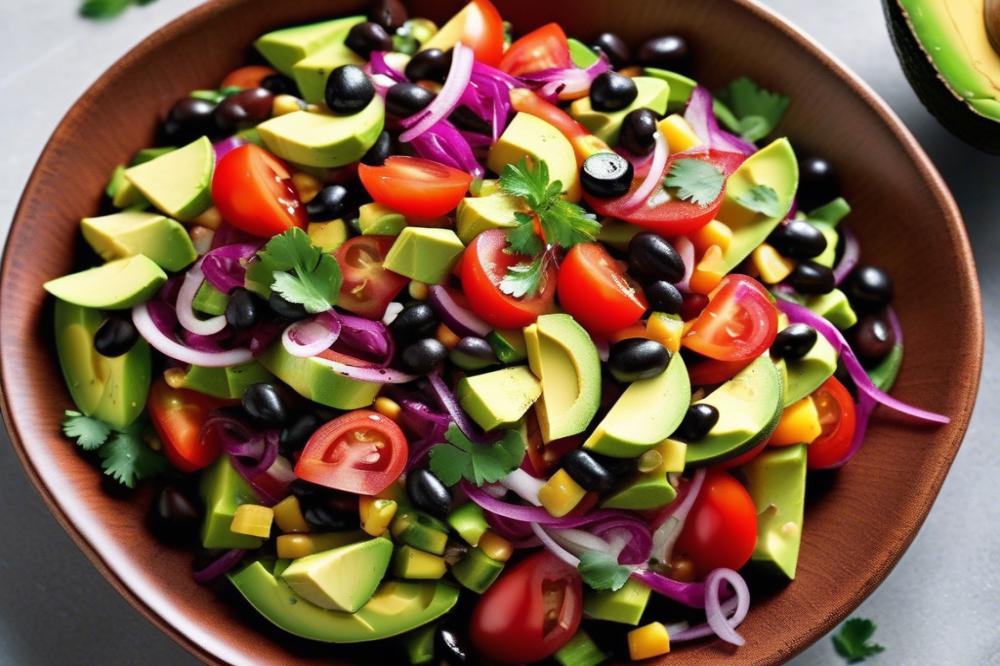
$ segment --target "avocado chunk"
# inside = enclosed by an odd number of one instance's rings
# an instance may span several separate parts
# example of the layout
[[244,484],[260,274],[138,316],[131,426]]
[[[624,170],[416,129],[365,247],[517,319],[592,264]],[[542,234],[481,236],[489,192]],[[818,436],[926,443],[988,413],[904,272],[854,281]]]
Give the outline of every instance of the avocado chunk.
[[107,261],[143,254],[167,271],[174,272],[179,271],[194,262],[198,256],[190,237],[184,227],[174,220],[159,214],[136,211],[127,211],[100,217],[85,218],[80,222],[83,236],[97,254]]
[[448,523],[470,546],[477,546],[480,539],[490,527],[482,510],[476,503],[469,501],[453,510],[446,519]]
[[455,579],[465,587],[477,593],[483,593],[492,585],[503,571],[505,563],[493,559],[486,555],[479,547],[470,549],[466,556],[452,567],[451,572]]
[[362,205],[359,209],[358,225],[363,235],[384,235],[397,236],[407,224],[405,216],[379,203],[372,202]]
[[390,581],[382,584],[369,601],[355,613],[327,610],[312,604],[298,595],[285,583],[269,571],[262,562],[258,561],[227,577],[258,612],[278,627],[294,635],[313,640],[331,643],[351,643],[384,639],[413,630],[442,616],[454,606],[458,599],[458,589],[445,583]]
[[835,289],[825,294],[807,296],[801,299],[801,304],[816,314],[825,318],[840,330],[845,330],[857,323],[858,318],[845,293],[839,289]]
[[869,376],[877,388],[884,392],[888,392],[894,384],[898,376],[900,370],[903,357],[903,347],[897,343],[890,352],[878,365],[868,370]]
[[408,579],[419,579],[432,580],[442,578],[447,570],[447,565],[442,557],[406,545],[402,545],[396,549],[393,559],[393,573],[396,577]]
[[634,626],[638,624],[649,600],[652,589],[639,581],[631,578],[626,581],[625,585],[616,591],[597,591],[589,589],[585,590],[583,611],[586,618],[626,624]]
[[678,111],[686,105],[698,83],[694,80],[679,73],[659,68],[647,67],[643,69],[643,75],[663,80],[669,84],[668,111]]
[[627,251],[629,243],[634,236],[645,231],[644,229],[635,225],[625,222],[617,220],[604,220],[601,230],[597,234],[597,240],[622,252]]
[[569,314],[550,314],[540,316],[535,323],[525,328],[524,333],[530,369],[541,382],[542,392],[540,399],[534,404],[543,440],[546,443],[583,432],[588,426],[598,410],[601,390],[601,369],[597,351],[590,336]]
[[126,354],[112,358],[103,356],[94,349],[93,337],[105,320],[98,311],[79,306],[57,299],[54,313],[56,346],[60,365],[66,385],[75,404],[82,413],[101,420],[115,428],[124,428],[134,422],[144,409],[151,380],[151,353],[148,344],[140,338]]
[[792,580],[795,575],[803,524],[807,461],[807,446],[802,444],[766,450],[742,468],[747,482],[747,488],[754,502],[758,516],[757,525],[757,542],[751,557],[753,563]]
[[390,526],[390,531],[394,539],[402,543],[436,555],[443,555],[446,546],[448,535],[448,526],[430,515],[414,509],[401,507],[397,512]]
[[148,207],[149,203],[132,183],[125,178],[126,165],[118,165],[114,170],[105,191],[106,195],[111,199],[113,206],[119,209],[141,210]]
[[601,139],[610,145],[616,145],[624,117],[632,111],[641,108],[649,108],[661,117],[666,114],[670,93],[670,84],[665,80],[648,76],[639,76],[632,79],[638,90],[637,96],[630,106],[618,111],[596,111],[592,108],[589,96],[575,100],[570,106],[570,115]]
[[581,196],[578,167],[573,146],[565,136],[554,127],[538,117],[523,112],[517,114],[489,152],[487,159],[487,167],[496,173],[501,173],[505,165],[510,164],[516,165],[524,158],[530,158],[532,162],[544,161],[547,165],[551,181],[559,180],[562,184],[565,198],[571,201],[578,201]]
[[260,500],[247,482],[231,465],[228,456],[223,455],[203,472],[200,484],[200,491],[205,507],[205,516],[201,532],[202,546],[207,549],[231,549],[236,548],[252,550],[260,547],[263,542],[261,538],[235,533],[229,529],[238,506],[245,504],[259,504]]
[[308,601],[322,608],[353,613],[362,607],[371,597],[382,580],[388,567],[393,549],[392,541],[384,538],[375,538],[298,558],[281,574],[281,578],[294,592]]
[[585,442],[584,448],[609,456],[622,458],[635,457],[654,447],[671,435],[681,423],[690,405],[691,387],[685,364],[680,354],[673,354],[665,371],[654,377],[633,382],[625,390]]
[[274,117],[258,125],[257,129],[267,149],[280,157],[296,164],[308,167],[336,168],[358,161],[374,144],[383,129],[385,117],[384,104],[377,94],[366,107],[357,113],[349,116],[339,116],[328,112],[298,111]]
[[569,53],[572,63],[578,68],[584,69],[596,63],[599,58],[598,54],[587,45],[580,41],[574,38],[568,38]]
[[457,383],[456,396],[461,406],[477,424],[487,431],[500,427],[509,427],[515,425],[540,396],[542,389],[540,383],[526,366],[515,366],[477,375],[464,377]]
[[84,307],[111,310],[127,309],[150,299],[167,279],[166,273],[154,262],[142,254],[108,262],[101,266],[66,275],[49,281],[43,285],[44,289],[57,298]]
[[312,244],[320,248],[325,252],[330,253],[335,252],[346,240],[348,235],[346,223],[341,219],[336,219],[328,222],[310,223],[307,228],[307,233]]
[[[728,178],[722,206],[716,217],[733,230],[733,237],[724,252],[719,272],[727,273],[737,266],[759,246],[786,216],[798,187],[798,164],[790,143],[782,137],[752,155]],[[744,207],[738,200],[757,186],[767,186],[776,193],[781,214],[774,216],[757,213]]]
[[739,455],[769,437],[780,419],[783,405],[783,389],[779,371],[766,355],[756,359],[734,377],[720,386],[705,398],[695,403],[712,405],[719,411],[719,420],[702,440],[687,443],[686,464],[694,466],[711,464]]
[[211,184],[215,161],[215,152],[209,139],[203,136],[189,144],[144,163],[126,169],[125,176],[154,206],[176,220],[189,221],[205,211],[211,204]]
[[579,630],[574,636],[553,655],[553,659],[561,666],[597,666],[607,660],[607,655],[599,648],[585,631]]
[[192,301],[192,309],[199,313],[211,316],[217,316],[224,315],[229,303],[229,296],[215,288],[212,284],[205,280],[199,286]]
[[812,393],[835,372],[838,360],[836,351],[823,335],[818,335],[816,343],[804,357],[795,360],[783,359],[778,362],[779,371],[783,373],[784,401],[784,406],[791,405]]
[[330,43],[314,53],[297,62],[292,68],[292,75],[304,100],[311,103],[318,104],[325,102],[325,90],[327,79],[333,70],[344,65],[364,66],[365,62],[359,55],[345,45],[342,41],[338,40]]
[[471,243],[481,232],[496,228],[511,228],[516,226],[515,212],[527,212],[520,200],[502,192],[498,192],[489,195],[476,197],[466,197],[459,205],[456,212],[456,229],[459,237],[465,245]]
[[364,16],[352,16],[343,18],[280,29],[267,33],[256,40],[254,45],[264,58],[281,73],[291,76],[293,72],[292,68],[299,61],[334,43],[342,44],[347,34],[354,25],[365,20]]
[[639,510],[648,510],[660,508],[675,500],[677,494],[676,490],[667,480],[665,473],[657,471],[655,472],[640,473],[619,490],[602,502],[601,506],[605,508]]
[[286,351],[280,342],[275,344],[258,359],[259,363],[301,395],[306,398],[327,406],[345,410],[361,408],[372,404],[382,385],[378,383],[357,380],[341,375],[329,361],[319,356],[306,358],[293,356]]
[[490,344],[497,358],[504,364],[518,363],[527,360],[527,349],[523,332],[519,329],[496,329],[487,335],[486,339]]
[[208,395],[225,399],[241,399],[247,388],[252,384],[272,381],[274,376],[254,360],[244,364],[222,368],[209,368],[191,365],[184,369],[167,370],[168,380],[172,387],[193,390]]
[[434,659],[435,645],[435,640],[437,629],[436,625],[427,625],[410,633],[403,638],[408,661],[412,666],[416,666],[432,663]]
[[385,257],[383,264],[385,269],[427,284],[439,284],[447,280],[465,247],[453,230],[441,228],[406,227],[401,232]]

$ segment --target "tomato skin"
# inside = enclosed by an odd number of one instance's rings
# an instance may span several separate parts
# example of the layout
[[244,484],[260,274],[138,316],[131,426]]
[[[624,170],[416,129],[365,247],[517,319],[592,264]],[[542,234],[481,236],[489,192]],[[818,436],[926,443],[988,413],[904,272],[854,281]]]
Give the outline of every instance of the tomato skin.
[[722,567],[738,570],[748,562],[756,544],[757,528],[756,510],[752,499],[744,487],[726,471],[719,469],[711,469],[707,472],[701,491],[688,516],[674,549],[674,554],[689,557],[694,563],[700,578],[717,568]]
[[[517,664],[539,661],[553,654],[570,640],[578,630],[582,616],[582,583],[579,573],[547,550],[542,550],[531,555],[504,573],[481,597],[474,608],[470,622],[469,634],[476,651],[484,657],[504,663]],[[555,608],[548,606],[560,597],[562,602]]]
[[259,87],[264,79],[278,72],[272,67],[260,65],[250,65],[248,66],[240,67],[232,71],[224,78],[220,84],[220,89],[224,89],[230,87],[236,87],[246,89],[250,89]]
[[388,158],[382,166],[359,165],[358,174],[363,185],[376,202],[385,205],[406,216],[433,218],[441,216],[455,209],[464,197],[472,180],[472,176],[466,172],[426,159],[403,156],[393,156]]
[[335,256],[340,266],[343,278],[338,306],[351,312],[370,319],[380,320],[384,316],[387,306],[408,283],[408,278],[383,268],[383,261],[395,239],[391,236],[358,236],[350,239],[337,249]]
[[[584,198],[594,211],[600,215],[624,220],[666,236],[672,236],[689,233],[702,227],[714,218],[722,204],[725,190],[720,193],[716,200],[705,206],[671,197],[663,202],[651,206],[648,201],[634,208],[624,206],[632,192],[639,188],[643,178],[636,178],[627,194],[614,199],[598,198],[584,192]],[[676,153],[668,159],[665,173],[669,173],[670,168],[679,159],[699,159],[710,163],[723,172],[728,178],[745,159],[744,155],[711,149],[701,153]],[[665,190],[658,188],[650,198],[654,197]]]
[[212,199],[223,219],[234,227],[253,235],[268,238],[294,227],[304,228],[306,224],[306,212],[291,181],[291,173],[285,164],[262,148],[253,144],[247,144],[231,150],[216,165],[212,181]]
[[834,377],[830,377],[813,394],[813,399],[819,412],[822,434],[807,447],[807,468],[812,469],[822,469],[830,467],[841,461],[851,445],[857,425],[856,407],[849,391]]
[[777,333],[777,309],[762,286],[754,279],[744,275],[732,274],[725,277],[710,297],[709,305],[699,314],[682,340],[682,345],[711,359],[728,362],[748,361],[759,356],[770,347]]
[[470,4],[461,40],[463,44],[472,48],[478,61],[494,67],[500,64],[504,51],[504,32],[503,21],[499,12],[490,0],[473,0]]
[[499,69],[513,76],[517,76],[549,69],[566,69],[571,67],[571,63],[567,38],[561,26],[553,21],[525,35],[513,42],[504,53],[499,65]]
[[500,291],[499,284],[509,266],[530,259],[519,255],[505,253],[506,234],[501,228],[481,232],[466,249],[460,262],[459,273],[463,291],[473,312],[485,321],[498,328],[520,328],[531,324],[542,314],[552,311],[556,287],[556,268],[548,262],[537,293],[531,298],[515,298]]
[[645,297],[641,290],[599,243],[581,243],[572,247],[565,257],[559,269],[558,286],[558,296],[561,306],[589,331],[604,335],[611,334],[636,322],[649,307]]
[[369,410],[355,410],[332,420],[323,425],[310,437],[295,466],[295,473],[299,478],[330,488],[368,496],[378,494],[390,486],[401,475],[408,456],[407,440],[397,424],[382,414]]
[[151,420],[163,446],[163,452],[174,467],[185,472],[193,472],[208,466],[218,458],[222,451],[221,442],[215,438],[202,436],[202,427],[214,409],[234,402],[218,399],[192,390],[171,388],[163,379],[158,379],[151,384],[147,405]]

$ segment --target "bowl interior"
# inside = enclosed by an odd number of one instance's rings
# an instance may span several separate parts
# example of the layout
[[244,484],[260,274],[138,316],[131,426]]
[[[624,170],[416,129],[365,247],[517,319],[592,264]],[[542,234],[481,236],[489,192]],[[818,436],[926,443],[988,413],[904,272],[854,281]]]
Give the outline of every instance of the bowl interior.
[[[751,613],[741,628],[749,643],[737,652],[740,663],[779,663],[797,653],[837,623],[883,580],[914,536],[927,513],[961,441],[973,404],[982,357],[982,327],[978,288],[961,219],[940,178],[910,136],[874,95],[803,37],[765,11],[742,0],[630,0],[558,0],[530,3],[498,0],[500,11],[520,33],[557,19],[569,34],[587,39],[604,30],[616,31],[632,44],[667,31],[687,35],[694,47],[696,78],[714,88],[742,74],[793,99],[778,134],[788,134],[797,150],[826,156],[839,171],[843,193],[855,210],[847,221],[861,239],[864,259],[888,268],[896,282],[896,307],[906,333],[906,357],[895,396],[952,416],[951,425],[924,429],[880,412],[859,455],[839,473],[812,477],[797,581],[777,594],[772,588],[756,595]],[[112,583],[150,619],[204,659],[229,662],[320,663],[356,654],[348,648],[317,645],[287,637],[233,599],[231,590],[200,587],[189,578],[190,554],[158,544],[143,527],[148,493],[117,496],[104,492],[101,474],[59,434],[62,410],[71,407],[51,347],[51,317],[41,284],[72,269],[79,247],[78,220],[98,209],[104,184],[114,166],[151,141],[157,122],[177,98],[191,89],[213,87],[226,72],[244,61],[253,38],[275,26],[363,11],[359,0],[300,0],[276,4],[265,0],[215,0],[159,31],[116,64],[74,105],[49,142],[26,189],[6,246],[0,286],[0,359],[3,383],[3,414],[25,467],[59,520]],[[716,641],[676,648],[668,663],[687,664],[734,654]],[[441,21],[459,6],[459,2],[412,0],[411,12]]]

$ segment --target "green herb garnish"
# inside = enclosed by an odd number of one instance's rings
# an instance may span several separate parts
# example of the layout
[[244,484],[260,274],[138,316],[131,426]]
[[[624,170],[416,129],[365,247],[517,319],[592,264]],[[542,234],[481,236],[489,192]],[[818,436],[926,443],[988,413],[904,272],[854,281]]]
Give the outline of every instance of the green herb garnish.
[[100,420],[85,416],[79,412],[66,410],[62,428],[65,435],[70,438],[75,440],[80,448],[87,451],[97,450],[108,438],[112,430],[110,426]]
[[480,444],[470,441],[455,424],[451,424],[444,436],[448,443],[436,444],[430,451],[430,471],[446,485],[453,486],[463,478],[478,486],[499,481],[520,465],[525,453],[525,445],[522,436],[516,431],[508,429],[497,442],[490,444]]
[[248,268],[247,279],[270,288],[291,303],[301,304],[307,311],[314,314],[330,310],[337,302],[342,281],[340,268],[335,258],[312,244],[308,235],[299,228],[293,228],[272,238],[256,255],[256,259]]
[[122,13],[131,5],[146,5],[154,0],[85,0],[81,5],[79,9],[80,15],[87,18],[96,19],[108,19],[116,17]]
[[630,567],[619,564],[616,557],[608,553],[597,551],[586,551],[581,554],[578,569],[583,581],[594,590],[605,590],[616,591],[624,586],[632,572]]
[[75,411],[67,410],[62,426],[63,432],[85,451],[96,451],[102,460],[102,468],[105,473],[129,488],[133,488],[137,481],[153,476],[163,471],[166,466],[164,457],[151,449],[143,440],[141,435],[142,425],[134,424],[124,429],[116,429],[100,420],[87,416]]
[[718,93],[718,97],[734,112],[738,119],[737,129],[744,139],[752,142],[763,138],[771,133],[780,121],[790,102],[789,98],[762,88],[748,78],[742,77],[735,80]]
[[875,633],[876,626],[873,621],[863,618],[851,618],[845,622],[837,633],[832,636],[832,640],[837,653],[849,663],[857,663],[862,661],[866,658],[882,652],[885,647],[869,641]]
[[716,200],[721,193],[725,183],[725,174],[719,169],[710,163],[703,160],[691,158],[677,159],[672,165],[664,181],[664,186],[678,189],[677,196],[683,200],[687,200],[702,206],[706,206]]
[[781,216],[786,212],[780,202],[777,192],[771,187],[766,185],[758,184],[736,198],[737,203],[749,210],[766,215],[768,217],[777,217]]

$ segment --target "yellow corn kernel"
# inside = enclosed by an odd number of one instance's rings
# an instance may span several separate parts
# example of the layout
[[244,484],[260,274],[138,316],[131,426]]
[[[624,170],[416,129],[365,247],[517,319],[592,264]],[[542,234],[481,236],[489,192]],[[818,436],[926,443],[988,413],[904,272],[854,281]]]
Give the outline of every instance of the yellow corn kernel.
[[724,253],[728,248],[733,238],[733,232],[731,228],[722,222],[717,220],[713,220],[708,223],[697,230],[688,234],[689,239],[695,247],[698,254],[703,254],[713,245],[718,245]]
[[276,540],[276,553],[279,558],[288,559],[294,559],[367,539],[368,535],[359,530],[354,531],[313,534],[289,534],[279,535]]
[[637,66],[632,66],[621,69],[617,72],[624,76],[630,77],[634,77],[641,76],[643,69]]
[[494,560],[502,562],[508,561],[513,553],[513,546],[509,541],[491,530],[487,530],[480,538],[477,546],[485,555]]
[[243,504],[236,508],[229,530],[234,533],[265,538],[269,537],[274,516],[273,508],[252,504]]
[[322,188],[322,183],[312,175],[298,171],[293,173],[291,180],[302,203],[307,204],[317,195]]
[[327,110],[325,105],[310,103],[306,105],[304,110],[311,113],[323,113]]
[[627,637],[630,657],[633,662],[670,653],[670,642],[668,633],[665,626],[659,622],[653,622],[647,625],[629,631]]
[[384,397],[378,397],[374,402],[374,410],[393,420],[398,420],[401,410],[400,405],[390,398]]
[[363,496],[359,500],[359,514],[362,529],[371,536],[381,536],[387,529],[397,511],[398,505],[394,500]]
[[305,106],[304,101],[292,95],[283,94],[275,96],[272,105],[272,116],[278,116],[302,110]]
[[752,264],[760,275],[762,281],[768,284],[776,284],[787,278],[794,268],[795,264],[782,256],[769,244],[763,243],[754,250],[751,257]]
[[671,473],[682,473],[685,467],[686,443],[676,440],[670,439],[666,439],[653,449],[659,453],[661,458],[660,466],[654,471],[662,474]]
[[189,222],[190,224],[205,227],[209,229],[216,230],[222,225],[222,217],[218,210],[213,205],[199,215]]
[[667,141],[671,153],[681,152],[702,144],[699,138],[689,123],[680,114],[671,114],[658,123],[658,129]]
[[164,380],[169,387],[176,389],[183,388],[186,373],[182,368],[174,367],[164,371],[163,376]]
[[301,533],[310,531],[310,527],[302,513],[300,504],[297,497],[293,496],[289,496],[277,504],[273,507],[275,523],[282,532],[289,533]]
[[684,321],[678,316],[655,312],[650,315],[646,325],[646,337],[661,343],[672,353],[679,352],[681,339],[684,331]]
[[654,472],[660,467],[663,461],[662,454],[655,448],[642,452],[637,461],[637,467],[639,472],[643,473]]
[[409,283],[408,290],[410,297],[416,300],[426,300],[428,296],[428,288],[426,284],[422,282],[413,280]]
[[784,408],[778,424],[769,441],[771,446],[786,446],[796,444],[808,444],[815,440],[822,432],[819,414],[812,397],[808,396]]
[[307,229],[307,233],[312,244],[322,249],[324,252],[331,253],[335,251],[346,241],[348,233],[346,223],[341,218],[327,222],[309,223]]
[[206,253],[211,249],[215,231],[206,227],[198,225],[194,225],[190,227],[188,232],[194,247],[198,254],[202,255]]
[[707,295],[718,286],[725,274],[722,268],[723,250],[717,245],[712,245],[705,253],[694,269],[690,281],[690,287],[693,292]]
[[450,350],[456,347],[460,341],[460,338],[443,323],[438,326],[435,336],[446,348]]
[[538,495],[542,505],[553,517],[562,517],[569,513],[585,496],[586,490],[574,481],[565,470],[559,469],[540,489]]

